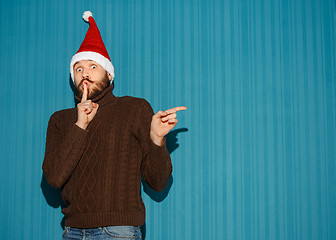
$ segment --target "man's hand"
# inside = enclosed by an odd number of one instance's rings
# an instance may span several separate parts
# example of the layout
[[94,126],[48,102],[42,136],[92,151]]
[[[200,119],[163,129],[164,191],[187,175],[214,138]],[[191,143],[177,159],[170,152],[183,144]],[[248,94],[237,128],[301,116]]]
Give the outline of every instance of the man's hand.
[[81,101],[77,106],[78,116],[77,120],[76,125],[85,130],[96,114],[99,106],[98,104],[91,101],[92,100],[87,100],[88,92],[89,91],[86,84],[85,83],[83,84],[84,90],[83,88],[83,93]]
[[176,118],[177,117],[176,113],[177,111],[186,110],[187,108],[183,106],[179,106],[181,107],[177,107],[164,111],[160,111],[153,116],[152,119],[151,123],[150,136],[153,142],[157,145],[162,146],[164,143],[164,136],[169,133],[169,131],[175,127],[178,121]]

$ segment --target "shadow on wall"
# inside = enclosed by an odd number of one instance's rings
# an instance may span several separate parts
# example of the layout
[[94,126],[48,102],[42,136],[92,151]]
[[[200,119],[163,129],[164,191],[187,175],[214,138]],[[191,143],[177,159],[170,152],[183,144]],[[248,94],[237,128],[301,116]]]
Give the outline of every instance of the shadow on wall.
[[[41,183],[41,188],[44,196],[48,204],[49,205],[54,208],[60,208],[58,207],[64,208],[65,206],[61,196],[61,189],[56,189],[50,186],[47,181],[43,173]],[[171,175],[166,188],[160,192],[156,192],[149,187],[146,182],[142,180],[143,188],[144,192],[153,200],[157,202],[162,202],[167,196],[170,190],[173,183],[173,178]],[[182,132],[186,132],[189,130],[186,128],[181,128],[172,131],[166,135],[166,146],[170,155],[174,151],[179,147],[177,135]],[[146,233],[146,223],[140,227],[143,235],[143,239],[145,239]],[[64,217],[60,224],[63,230],[64,228]]]
[[[57,189],[50,186],[47,181],[44,175],[44,174],[42,175],[41,186],[42,192],[48,204],[49,205],[54,208],[60,208],[58,207],[64,208],[65,206],[61,196],[61,189]],[[63,230],[64,228],[64,218],[63,218],[61,223],[60,224]]]

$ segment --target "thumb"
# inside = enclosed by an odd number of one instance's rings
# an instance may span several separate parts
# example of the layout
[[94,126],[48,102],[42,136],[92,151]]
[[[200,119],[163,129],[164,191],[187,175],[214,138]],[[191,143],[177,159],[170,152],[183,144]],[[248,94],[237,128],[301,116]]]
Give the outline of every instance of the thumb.
[[156,117],[160,118],[158,117],[163,117],[169,114],[167,112],[159,111],[155,114],[156,116]]

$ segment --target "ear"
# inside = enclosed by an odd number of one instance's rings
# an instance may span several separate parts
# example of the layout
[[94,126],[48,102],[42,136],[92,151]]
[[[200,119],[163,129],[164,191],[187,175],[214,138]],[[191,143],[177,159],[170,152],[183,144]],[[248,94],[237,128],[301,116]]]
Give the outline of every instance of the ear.
[[111,81],[112,79],[112,75],[111,74],[107,72],[109,80]]

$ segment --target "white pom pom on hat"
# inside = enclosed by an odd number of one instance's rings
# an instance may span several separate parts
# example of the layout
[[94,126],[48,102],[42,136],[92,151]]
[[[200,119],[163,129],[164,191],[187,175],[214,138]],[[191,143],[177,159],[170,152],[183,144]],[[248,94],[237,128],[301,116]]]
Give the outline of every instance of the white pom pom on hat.
[[91,16],[92,18],[92,13],[90,11],[86,11],[84,12],[82,17],[84,21],[89,22],[89,17]]
[[107,72],[111,74],[112,78],[111,83],[112,83],[115,76],[114,72],[114,68],[103,41],[98,28],[94,20],[90,11],[85,11],[82,16],[83,20],[89,23],[89,28],[81,45],[79,49],[76,53],[72,58],[70,64],[70,71],[72,80],[74,83],[74,71],[73,67],[76,62],[83,60],[92,60],[96,62],[104,68]]

